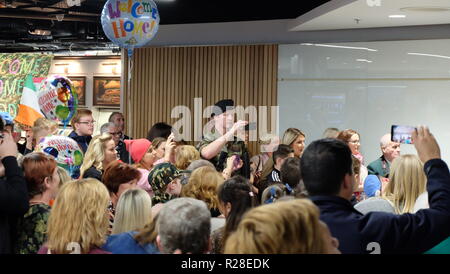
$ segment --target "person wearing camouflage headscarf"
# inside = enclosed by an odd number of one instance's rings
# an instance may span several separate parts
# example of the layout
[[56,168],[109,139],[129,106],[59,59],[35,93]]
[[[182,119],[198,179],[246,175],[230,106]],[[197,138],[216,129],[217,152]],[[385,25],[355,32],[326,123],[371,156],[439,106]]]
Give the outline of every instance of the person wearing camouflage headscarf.
[[180,172],[173,164],[169,163],[163,163],[154,167],[150,173],[148,177],[148,181],[154,193],[152,200],[152,204],[155,205],[159,203],[164,203],[180,195],[182,187],[180,178],[182,174]]

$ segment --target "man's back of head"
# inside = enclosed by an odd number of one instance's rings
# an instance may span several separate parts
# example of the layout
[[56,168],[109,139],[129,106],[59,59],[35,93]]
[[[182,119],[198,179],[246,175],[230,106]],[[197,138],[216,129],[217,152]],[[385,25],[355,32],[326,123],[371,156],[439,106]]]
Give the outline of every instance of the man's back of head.
[[305,150],[301,159],[301,175],[306,189],[311,196],[320,195],[338,195],[340,192],[342,183],[346,175],[352,175],[352,156],[350,148],[342,141],[335,139],[323,139],[312,142]]
[[296,157],[290,157],[292,158],[287,158],[283,164],[280,171],[281,175],[281,179],[284,184],[287,184],[293,189],[297,187],[301,180],[300,165],[300,159]]
[[191,198],[177,198],[166,203],[159,214],[158,221],[158,234],[157,242],[161,253],[174,253],[177,249],[183,253],[201,254],[205,253],[209,250],[210,228],[211,222],[210,220],[211,216],[206,204],[202,201]]

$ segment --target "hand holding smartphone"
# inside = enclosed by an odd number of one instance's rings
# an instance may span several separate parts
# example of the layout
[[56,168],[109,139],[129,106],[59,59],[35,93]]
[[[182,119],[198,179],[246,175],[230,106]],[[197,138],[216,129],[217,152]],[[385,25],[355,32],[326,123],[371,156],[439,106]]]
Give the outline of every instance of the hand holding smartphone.
[[240,157],[239,155],[235,155],[235,158],[233,162],[233,168],[235,169],[239,167],[240,161]]
[[416,131],[416,128],[412,126],[396,125],[392,125],[391,130],[391,141],[403,144],[413,144],[412,137],[413,132]]

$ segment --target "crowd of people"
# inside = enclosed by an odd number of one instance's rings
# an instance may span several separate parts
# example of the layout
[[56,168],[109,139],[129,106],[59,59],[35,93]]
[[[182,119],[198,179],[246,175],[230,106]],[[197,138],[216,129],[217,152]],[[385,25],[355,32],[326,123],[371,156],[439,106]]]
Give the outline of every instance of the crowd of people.
[[380,133],[380,158],[367,163],[360,150],[360,134],[352,129],[327,128],[321,138],[304,145],[308,134],[296,128],[288,128],[282,136],[264,135],[259,142],[261,154],[251,155],[246,140],[238,138],[238,132],[249,130],[248,121],[234,121],[234,101],[222,100],[216,103],[211,117],[215,127],[194,146],[175,138],[171,126],[163,122],[152,125],[146,139],[134,139],[125,135],[125,118],[120,112],[113,112],[107,123],[101,126],[99,135],[93,136],[95,122],[91,110],[78,110],[71,122],[73,130],[68,137],[76,141],[85,156],[80,168],[69,173],[59,165],[53,156],[34,150],[42,138],[56,133],[59,125],[44,118],[39,119],[27,130],[26,143],[17,144],[10,120],[0,119],[0,253],[31,254],[157,254],[161,253],[178,254],[277,254],[450,253],[450,175],[448,166],[441,158],[439,145],[427,127],[418,127],[411,137],[418,154],[400,155],[400,144],[391,140],[390,134]]

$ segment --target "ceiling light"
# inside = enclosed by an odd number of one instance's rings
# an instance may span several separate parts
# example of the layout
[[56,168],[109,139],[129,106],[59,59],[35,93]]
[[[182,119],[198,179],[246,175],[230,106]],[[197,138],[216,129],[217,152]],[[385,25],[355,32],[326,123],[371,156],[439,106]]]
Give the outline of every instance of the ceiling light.
[[408,55],[424,56],[431,57],[442,58],[446,59],[450,59],[450,56],[436,55],[432,54],[418,53],[408,53]]
[[303,43],[299,45],[313,46],[324,47],[337,48],[348,49],[363,50],[375,52],[376,52],[379,50],[362,47],[358,47],[342,46],[335,45],[321,44],[319,44]]
[[361,62],[363,62],[372,63],[373,61],[365,59],[356,59],[356,61]]
[[395,18],[393,19],[402,18],[406,18],[406,15],[389,15],[389,18]]

